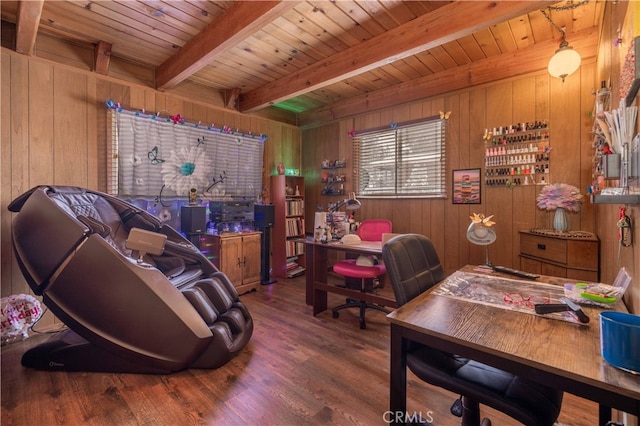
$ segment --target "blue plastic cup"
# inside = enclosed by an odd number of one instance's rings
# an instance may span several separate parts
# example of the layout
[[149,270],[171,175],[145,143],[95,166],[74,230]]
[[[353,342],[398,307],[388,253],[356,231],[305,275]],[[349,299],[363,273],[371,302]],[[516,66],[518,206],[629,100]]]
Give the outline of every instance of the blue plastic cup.
[[600,312],[600,331],[601,353],[604,359],[613,366],[626,371],[636,374],[640,374],[640,316],[622,312],[608,311]]

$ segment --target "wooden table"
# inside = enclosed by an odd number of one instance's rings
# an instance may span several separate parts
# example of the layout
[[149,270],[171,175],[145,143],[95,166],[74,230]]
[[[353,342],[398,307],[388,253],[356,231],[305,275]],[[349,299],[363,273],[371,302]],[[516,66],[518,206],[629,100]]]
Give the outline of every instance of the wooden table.
[[359,291],[328,284],[327,279],[329,267],[328,260],[328,251],[333,250],[358,254],[381,256],[382,242],[375,242],[363,241],[359,244],[344,244],[338,241],[326,243],[315,242],[311,236],[299,241],[305,242],[306,276],[306,303],[313,306],[313,316],[327,310],[327,293],[332,292],[365,301],[391,307],[397,307],[395,300],[370,293],[363,293]]
[[[435,348],[460,355],[599,403],[600,424],[604,425],[611,418],[611,407],[635,415],[640,415],[640,377],[613,367],[602,358],[600,351],[598,307],[583,307],[584,312],[590,317],[590,323],[584,325],[511,310],[503,309],[450,296],[434,294],[436,286],[388,315],[391,324],[390,409],[392,413],[406,413],[406,350],[408,341],[416,341]],[[541,276],[538,281],[562,285],[570,279]],[[465,266],[461,271],[474,272],[473,267]],[[514,293],[518,291],[517,282],[514,282]],[[622,302],[616,309],[625,310]]]

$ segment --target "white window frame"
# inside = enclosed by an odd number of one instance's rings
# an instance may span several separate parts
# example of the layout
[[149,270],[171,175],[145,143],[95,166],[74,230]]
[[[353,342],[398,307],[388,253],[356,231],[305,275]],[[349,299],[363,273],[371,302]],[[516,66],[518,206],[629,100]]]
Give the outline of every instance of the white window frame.
[[356,193],[358,197],[369,198],[447,198],[445,157],[446,135],[446,120],[439,117],[433,117],[422,121],[394,124],[389,127],[370,130],[356,133],[353,139],[353,155]]

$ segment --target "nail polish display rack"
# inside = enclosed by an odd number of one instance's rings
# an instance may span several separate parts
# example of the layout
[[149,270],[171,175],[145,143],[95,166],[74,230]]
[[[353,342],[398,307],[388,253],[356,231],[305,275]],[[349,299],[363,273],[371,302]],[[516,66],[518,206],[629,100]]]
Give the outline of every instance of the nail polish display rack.
[[521,185],[543,185],[549,182],[550,129],[546,121],[535,121],[490,129],[486,129],[483,138],[485,142],[485,187],[499,187],[504,186],[513,187]]

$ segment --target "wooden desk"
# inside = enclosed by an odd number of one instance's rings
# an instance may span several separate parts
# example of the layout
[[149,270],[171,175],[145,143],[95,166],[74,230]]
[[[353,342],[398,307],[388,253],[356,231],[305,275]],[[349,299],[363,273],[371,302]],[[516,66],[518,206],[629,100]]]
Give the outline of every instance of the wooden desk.
[[313,305],[313,316],[327,309],[327,292],[337,293],[360,300],[391,307],[397,307],[395,300],[369,293],[365,293],[328,284],[327,279],[329,266],[327,252],[333,250],[360,254],[381,256],[382,242],[373,242],[363,241],[359,244],[350,245],[339,242],[322,243],[316,242],[311,236],[299,241],[305,243],[306,277],[306,304]]
[[[591,320],[588,326],[495,307],[462,299],[433,294],[435,288],[423,294],[388,315],[391,325],[390,412],[395,413],[406,413],[406,350],[408,341],[416,341],[438,349],[463,356],[599,403],[600,407],[600,424],[604,425],[611,417],[611,407],[638,416],[640,412],[640,377],[612,367],[601,357],[600,350],[598,308],[582,307]],[[561,284],[569,281],[565,278],[541,276],[538,281]],[[473,272],[473,267],[465,266],[462,271]],[[514,292],[518,291],[516,282]]]

